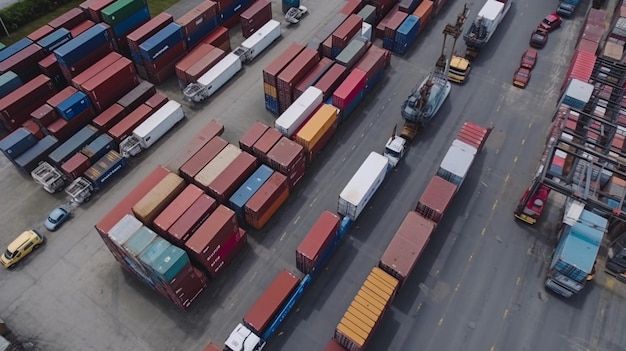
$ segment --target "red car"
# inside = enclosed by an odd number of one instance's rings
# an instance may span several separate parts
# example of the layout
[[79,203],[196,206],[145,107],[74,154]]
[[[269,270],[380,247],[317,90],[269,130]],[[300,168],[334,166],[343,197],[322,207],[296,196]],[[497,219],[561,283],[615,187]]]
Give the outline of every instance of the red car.
[[515,73],[514,77],[513,78],[513,85],[522,89],[526,87],[531,77],[531,72],[528,68],[520,67],[519,67]]
[[535,30],[531,35],[529,42],[529,45],[534,48],[540,49],[544,47],[546,45],[548,38],[548,31],[540,27],[539,27],[535,29]]
[[536,63],[538,55],[537,51],[533,49],[529,49],[522,55],[521,60],[521,67],[531,70],[533,69]]
[[550,32],[560,27],[562,23],[562,19],[561,18],[558,14],[554,13],[552,13],[544,18],[542,22],[540,23],[539,27],[544,29],[549,32]]

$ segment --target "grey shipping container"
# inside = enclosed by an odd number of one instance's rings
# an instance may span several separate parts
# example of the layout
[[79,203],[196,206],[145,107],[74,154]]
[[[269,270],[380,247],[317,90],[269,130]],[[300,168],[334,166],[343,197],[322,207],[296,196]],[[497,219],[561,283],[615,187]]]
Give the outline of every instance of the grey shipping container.
[[90,125],[83,128],[62,144],[49,155],[48,158],[55,166],[60,166],[77,152],[78,152],[86,145],[95,139],[98,135],[98,129]]
[[123,107],[127,114],[129,113],[145,102],[156,93],[156,89],[154,85],[147,81],[143,81],[116,102]]
[[107,134],[102,134],[95,139],[81,150],[82,154],[88,157],[89,160],[92,164],[95,160],[98,160],[104,156],[108,151],[116,149],[115,142],[113,138]]
[[351,69],[358,61],[367,51],[372,44],[368,41],[364,41],[358,38],[351,41],[339,54],[334,60],[348,69]]
[[362,20],[367,23],[372,25],[376,25],[376,9],[374,6],[370,5],[366,5],[356,14],[364,19]]
[[57,139],[53,136],[46,136],[36,144],[18,157],[14,161],[15,165],[26,173],[29,174],[37,167],[39,163],[43,161],[48,155],[59,143]]
[[9,160],[13,160],[25,152],[37,143],[37,138],[27,129],[22,127],[16,130],[1,140],[0,141],[0,150]]

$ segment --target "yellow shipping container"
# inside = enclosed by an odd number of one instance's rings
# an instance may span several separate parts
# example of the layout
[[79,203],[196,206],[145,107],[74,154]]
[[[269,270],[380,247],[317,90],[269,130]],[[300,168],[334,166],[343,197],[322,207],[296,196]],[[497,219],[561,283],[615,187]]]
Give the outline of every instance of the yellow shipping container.
[[264,83],[264,93],[269,96],[277,98],[277,88],[267,83]]
[[345,335],[362,347],[363,343],[364,344],[368,337],[368,333],[363,330],[351,320],[345,317],[340,321],[340,324],[346,327],[351,333]]
[[[355,332],[351,330],[348,326],[345,325],[340,322],[336,329],[335,335],[335,339],[341,345],[348,350],[359,350],[364,343],[365,343],[365,339],[364,339]],[[339,337],[336,335],[339,334]]]
[[[364,323],[365,324],[370,328],[373,328],[375,324],[375,320],[372,320],[371,316],[371,312],[367,311],[368,310],[361,311],[359,305],[354,305],[354,304],[349,307],[347,312]],[[370,316],[367,315],[369,314]]]
[[309,152],[327,131],[337,122],[337,111],[336,107],[324,103],[320,108],[305,124],[297,133],[295,139],[296,142],[301,145]]
[[367,337],[371,332],[374,326],[370,326],[369,322],[368,321],[358,317],[349,311],[346,311],[345,315],[344,313],[344,318],[354,325],[359,331],[359,333],[363,333],[360,335],[365,335],[364,339],[367,339]]
[[150,225],[157,215],[177,196],[179,195],[186,186],[186,184],[183,179],[174,173],[170,173],[162,180],[140,200],[132,207],[132,211],[135,216],[146,225]]
[[372,275],[373,274],[387,282],[390,287],[392,287],[394,292],[395,292],[399,284],[398,280],[383,270],[378,267],[374,267],[372,271]]
[[381,303],[386,305],[390,299],[390,295],[383,290],[379,288],[376,284],[371,282],[372,281],[367,280],[364,284],[362,288],[362,290],[369,292]]
[[389,286],[385,281],[375,275],[371,274],[367,279],[366,282],[370,282],[370,283],[375,285],[378,288],[385,292],[386,295],[393,296],[395,290],[394,288]]
[[384,309],[386,306],[378,301],[373,297],[372,297],[370,292],[367,292],[363,290],[360,290],[357,297],[361,300],[358,301],[365,307],[371,310],[377,314],[377,315],[381,314]]

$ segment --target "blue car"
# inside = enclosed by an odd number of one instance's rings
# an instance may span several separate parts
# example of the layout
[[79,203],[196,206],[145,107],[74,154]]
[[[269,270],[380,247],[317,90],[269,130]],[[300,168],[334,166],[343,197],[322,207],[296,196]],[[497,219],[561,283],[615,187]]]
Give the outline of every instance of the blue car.
[[54,231],[58,229],[63,223],[72,217],[72,213],[71,208],[65,206],[61,206],[56,208],[50,213],[48,217],[44,223],[44,227],[50,231]]

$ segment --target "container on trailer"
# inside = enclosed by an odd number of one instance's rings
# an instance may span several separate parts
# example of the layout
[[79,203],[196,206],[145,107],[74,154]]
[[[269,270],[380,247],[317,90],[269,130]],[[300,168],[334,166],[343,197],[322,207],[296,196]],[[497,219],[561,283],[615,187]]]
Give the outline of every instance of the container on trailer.
[[362,26],[363,18],[355,14],[351,14],[332,34],[332,48],[339,51],[345,48],[349,42],[353,38],[360,32]]
[[269,286],[250,308],[243,318],[243,322],[257,335],[261,335],[271,323],[273,319],[280,310],[296,288],[300,282],[300,279],[284,269],[274,280]]
[[13,160],[25,152],[36,144],[37,144],[38,140],[32,132],[25,128],[22,127],[17,129],[7,136],[0,140],[0,150],[5,156],[11,160]]
[[0,51],[0,62],[4,61],[5,60],[34,43],[34,41],[28,38],[22,38],[13,44],[7,47]]
[[444,157],[437,172],[438,176],[455,185],[459,188],[467,175],[477,152],[476,148],[464,142],[457,140],[455,140]]
[[241,152],[208,186],[207,193],[216,199],[221,203],[225,204],[237,189],[242,185],[245,180],[249,178],[258,167],[258,160],[253,156],[246,152]]
[[294,141],[303,146],[307,160],[307,164],[310,164],[311,162],[335,133],[337,126],[337,116],[338,112],[336,107],[326,104],[322,104],[322,105],[295,135]]
[[277,89],[280,106],[280,112],[285,111],[290,106],[293,101],[293,89],[298,82],[309,72],[316,66],[320,59],[318,52],[309,48],[305,48],[291,63],[284,68],[277,78]]
[[63,14],[54,19],[47,24],[55,29],[60,28],[71,29],[86,20],[87,20],[87,16],[81,9],[77,8],[72,8]]
[[91,103],[87,95],[82,92],[76,92],[55,107],[60,117],[66,120],[71,120],[77,116],[84,111],[91,108]]
[[167,233],[168,239],[176,245],[181,247],[199,227],[213,212],[217,208],[218,204],[216,200],[205,194],[199,197],[170,227]]
[[349,0],[345,5],[339,12],[348,15],[354,14],[358,12],[363,8],[364,4],[361,0]]
[[229,207],[234,210],[240,220],[245,219],[245,211],[244,207],[247,202],[269,178],[274,172],[272,169],[265,165],[261,165],[243,184],[229,199]]
[[433,1],[429,0],[425,0],[420,3],[412,14],[420,19],[419,28],[419,32],[422,32],[431,20],[435,7]]
[[289,188],[292,189],[297,185],[304,175],[306,167],[306,159],[303,146],[283,136],[278,142],[270,151],[267,155],[270,166],[275,170],[287,176],[288,180]]
[[147,105],[143,104],[138,107],[138,108],[131,112],[127,115],[119,122],[109,129],[108,133],[118,144],[127,137],[131,135],[134,129],[151,116],[155,111]]
[[145,102],[156,93],[156,87],[151,83],[146,81],[142,81],[135,87],[117,101],[117,103],[125,109],[126,113],[128,113],[134,110],[138,107]]
[[39,76],[27,82],[4,97],[0,99],[0,119],[8,130],[12,131],[18,128],[25,121],[29,118],[31,113],[41,105],[57,91],[49,78],[43,75]]
[[26,82],[32,79],[41,73],[38,67],[38,62],[47,56],[46,52],[37,44],[33,44],[18,52],[0,63],[0,73],[4,74],[11,71],[18,75],[22,81]]
[[304,92],[308,88],[313,85],[330,69],[334,62],[330,58],[323,57],[312,70],[305,75],[294,87],[293,92],[293,98],[294,100],[300,97]]
[[85,70],[74,77],[71,82],[72,86],[76,88],[76,89],[80,89],[83,84],[108,67],[122,58],[123,56],[116,52],[111,52],[107,54],[107,55],[100,59],[90,67]]
[[213,212],[200,226],[185,243],[185,248],[196,262],[201,264],[209,270],[209,261],[210,263],[225,240],[239,233],[239,228],[237,224],[237,220],[234,212],[230,209],[220,204]]
[[240,138],[239,142],[239,146],[242,150],[251,154],[254,153],[252,149],[254,144],[260,139],[269,128],[269,127],[261,122],[256,121],[244,135]]
[[329,69],[313,86],[319,89],[323,92],[323,101],[327,101],[332,95],[336,89],[344,80],[348,73],[348,70],[343,66],[335,62]]
[[287,199],[289,195],[289,179],[281,173],[275,172],[259,189],[247,202],[244,208],[246,222],[256,229],[259,230],[263,228],[280,207]]
[[224,169],[234,161],[241,152],[239,148],[232,144],[229,144],[204,167],[198,172],[194,178],[194,183],[207,192],[210,184]]
[[431,180],[421,196],[416,207],[416,211],[426,218],[436,223],[440,222],[446,210],[450,204],[457,189],[455,185],[438,176],[434,176]]
[[36,30],[30,34],[25,37],[30,40],[34,43],[45,37],[56,30],[52,27],[46,24]]
[[102,134],[99,136],[90,143],[83,147],[81,153],[89,158],[90,162],[93,162],[101,158],[109,151],[115,149],[115,144],[113,139],[107,134]]
[[231,51],[231,47],[229,33],[228,29],[219,25],[218,27],[209,34],[206,38],[200,42],[212,45],[217,48],[219,48],[227,52]]
[[134,67],[131,61],[125,58],[121,58],[101,72],[96,75],[83,84],[81,90],[85,92],[91,99],[98,111],[102,111],[109,107],[139,83]]
[[241,59],[233,53],[225,55],[214,67],[210,69],[198,79],[198,83],[204,86],[208,96],[212,96],[215,92],[230,80],[242,67]]
[[315,87],[309,87],[288,109],[283,112],[279,118],[275,122],[275,128],[281,132],[286,137],[290,138],[313,112],[322,104],[323,92],[319,89]]
[[111,37],[110,28],[107,24],[99,23],[66,43],[55,49],[54,52],[60,64],[69,69],[79,62],[87,55],[104,46],[110,47],[112,38]]
[[252,147],[254,155],[263,163],[268,163],[267,154],[276,143],[281,139],[282,135],[278,130],[273,128],[269,128],[258,140],[258,141],[254,143]]
[[364,41],[358,38],[349,42],[347,46],[336,56],[335,61],[344,66],[350,70],[357,62],[368,50],[372,43]]
[[76,153],[80,151],[83,147],[95,139],[98,135],[98,131],[95,127],[88,125],[82,129],[52,152],[47,158],[56,166],[60,166]]
[[151,225],[155,217],[177,196],[182,192],[185,187],[185,183],[183,179],[174,173],[169,174],[132,207],[133,214],[146,225]]
[[202,147],[179,168],[179,172],[184,179],[189,182],[192,182],[195,176],[213,159],[229,144],[225,140],[218,136],[216,136],[211,139]]
[[153,223],[154,224],[153,228],[162,236],[166,236],[168,231],[176,221],[180,219],[184,214],[200,197],[203,193],[203,190],[192,184],[188,184],[185,188],[177,197],[173,199],[155,219]]
[[156,92],[156,93],[146,100],[145,103],[148,106],[156,110],[160,108],[166,104],[169,100],[170,99],[166,96],[158,92]]
[[413,15],[408,15],[402,24],[398,27],[396,31],[394,47],[393,46],[394,52],[401,54],[405,54],[410,46],[415,40],[419,33],[419,18]]
[[371,25],[375,25],[376,23],[376,9],[374,6],[370,5],[366,5],[356,14],[362,18],[363,18],[363,22],[367,23]]
[[353,69],[343,82],[336,89],[332,96],[333,105],[344,111],[352,102],[364,89],[367,76],[365,72],[359,69]]
[[261,0],[253,3],[248,9],[243,11],[240,16],[242,32],[244,39],[249,37],[266,23],[272,19],[272,13],[271,2],[265,0]]
[[245,58],[249,61],[253,60],[275,41],[281,36],[281,26],[280,22],[271,19],[249,37],[241,43],[241,47],[246,48]]
[[122,157],[119,153],[114,150],[110,150],[110,151],[97,161],[98,162],[93,163],[91,167],[85,171],[84,176],[86,179],[90,180],[93,186],[97,189],[101,188],[116,174],[122,170],[126,165],[126,158]]
[[59,142],[54,136],[48,135],[17,157],[13,161],[15,165],[27,174],[29,174],[38,166],[40,162],[44,161],[50,152],[56,148]]
[[72,33],[67,29],[63,28],[59,28],[42,38],[37,41],[37,44],[41,47],[48,53],[50,53],[58,47],[62,45],[72,39]]
[[436,227],[435,223],[416,212],[410,211],[406,216],[383,254],[378,266],[399,281],[401,285],[405,282],[424,250],[430,239],[430,238]]
[[386,24],[384,29],[383,40],[383,48],[390,50],[394,50],[394,46],[396,35],[397,30],[407,18],[408,14],[398,11],[390,17]]
[[85,20],[79,24],[75,27],[71,28],[70,31],[72,38],[76,37],[94,26],[96,23],[90,20]]
[[296,266],[303,274],[311,274],[316,270],[318,261],[326,251],[329,246],[333,241],[338,231],[341,220],[341,218],[328,210],[324,210],[318,219],[313,225],[296,250]]
[[139,50],[143,58],[147,62],[153,62],[166,52],[181,42],[184,42],[184,34],[182,26],[176,23],[169,23],[155,34],[147,39],[139,45]]
[[189,142],[185,147],[181,149],[173,158],[169,160],[167,166],[172,169],[178,169],[192,157],[212,139],[222,134],[224,130],[224,126],[220,123],[212,120],[204,126]]
[[98,115],[93,121],[93,125],[97,127],[101,132],[107,132],[114,126],[122,120],[126,115],[126,113],[123,107],[116,103],[111,106]]
[[[142,149],[146,149],[150,147],[185,117],[182,106],[177,102],[172,100],[167,102],[164,106],[159,109],[133,130],[133,136],[136,140],[130,139],[124,147],[120,143],[120,148],[123,153],[127,152],[131,155],[137,155]],[[133,146],[134,142],[138,143]]]
[[181,76],[179,78],[183,78],[182,82],[189,84],[195,82],[224,58],[227,54],[227,52],[219,48],[215,48],[202,57],[183,72],[181,72]]
[[61,169],[70,179],[75,179],[82,175],[90,166],[90,162],[88,157],[79,152],[77,152],[65,162],[62,164]]
[[387,158],[375,152],[371,152],[370,154],[353,176],[341,193],[339,197],[337,213],[348,217],[353,220],[356,220],[384,179],[386,175],[388,166],[388,162]]

